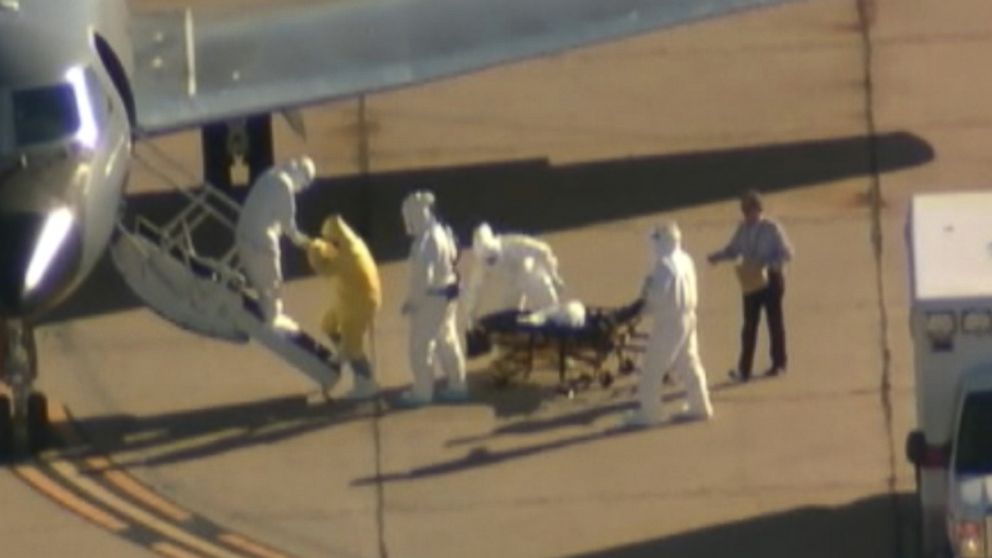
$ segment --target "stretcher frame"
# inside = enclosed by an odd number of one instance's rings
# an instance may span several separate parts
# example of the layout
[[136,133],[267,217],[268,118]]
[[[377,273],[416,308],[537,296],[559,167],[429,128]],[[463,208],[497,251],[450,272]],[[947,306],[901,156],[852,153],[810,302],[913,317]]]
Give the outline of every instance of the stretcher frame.
[[[527,381],[534,370],[547,369],[557,370],[559,386],[570,390],[587,388],[595,381],[605,388],[610,386],[618,375],[631,374],[636,368],[635,356],[643,352],[646,335],[638,330],[643,308],[643,301],[639,299],[631,303],[617,307],[587,307],[586,325],[578,328],[552,323],[537,325],[521,321],[529,312],[513,310],[493,313],[480,318],[467,333],[466,346],[469,359],[492,355],[490,369],[495,387],[505,387],[519,379]],[[608,366],[611,357],[615,358],[615,367]],[[576,374],[569,374],[570,369],[578,369]]]

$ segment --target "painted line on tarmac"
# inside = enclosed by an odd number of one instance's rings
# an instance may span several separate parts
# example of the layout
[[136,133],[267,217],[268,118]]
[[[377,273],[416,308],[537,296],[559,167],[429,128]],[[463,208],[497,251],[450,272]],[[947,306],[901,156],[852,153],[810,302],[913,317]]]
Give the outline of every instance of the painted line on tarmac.
[[199,558],[198,555],[190,553],[185,550],[167,542],[159,542],[150,545],[151,549],[157,553],[168,558]]
[[57,482],[51,479],[37,467],[22,465],[14,468],[14,473],[38,491],[44,494],[64,507],[101,527],[116,533],[128,529],[128,524],[119,518],[97,506],[91,504]]
[[170,501],[122,469],[108,457],[77,449],[91,447],[74,425],[65,407],[49,401],[49,414],[53,434],[67,447],[76,449],[65,452],[50,449],[29,462],[11,467],[15,475],[27,484],[59,505],[88,521],[126,540],[167,558],[289,558],[288,554],[229,530]]
[[130,476],[115,468],[111,461],[103,456],[87,459],[86,464],[94,471],[102,471],[104,478],[118,489],[162,515],[178,523],[189,521],[193,517],[191,513],[176,506],[163,498]]
[[260,558],[285,558],[285,555],[265,547],[240,535],[232,533],[225,533],[218,536],[220,540],[231,546],[242,550]]
[[79,470],[74,464],[62,459],[54,459],[49,464],[63,479],[83,492],[94,501],[111,509],[160,536],[211,557],[218,558],[236,558],[236,555],[165,519],[157,517],[153,514],[130,502],[120,495],[114,493],[93,477]]

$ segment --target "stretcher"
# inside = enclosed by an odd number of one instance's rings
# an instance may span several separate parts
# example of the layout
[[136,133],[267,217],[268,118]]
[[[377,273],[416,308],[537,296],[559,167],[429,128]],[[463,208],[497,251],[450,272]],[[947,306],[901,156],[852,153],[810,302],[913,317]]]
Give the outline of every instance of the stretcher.
[[518,379],[526,380],[535,369],[557,369],[560,386],[571,389],[588,387],[594,380],[604,387],[610,386],[618,374],[630,374],[635,368],[635,354],[642,352],[645,335],[637,330],[645,303],[639,299],[618,307],[587,307],[584,323],[576,327],[550,321],[542,324],[535,324],[528,320],[529,312],[511,310],[493,313],[480,318],[466,333],[466,355],[471,359],[493,356],[490,366],[495,386],[503,387]]

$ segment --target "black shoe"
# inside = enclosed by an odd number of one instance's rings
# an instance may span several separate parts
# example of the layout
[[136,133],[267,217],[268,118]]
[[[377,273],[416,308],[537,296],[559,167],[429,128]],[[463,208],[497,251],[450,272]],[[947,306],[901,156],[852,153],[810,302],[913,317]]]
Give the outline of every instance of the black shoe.
[[765,376],[772,377],[786,374],[786,368],[783,366],[773,366],[765,372]]
[[750,373],[743,373],[735,369],[731,369],[728,374],[731,379],[742,382],[749,382],[751,375]]

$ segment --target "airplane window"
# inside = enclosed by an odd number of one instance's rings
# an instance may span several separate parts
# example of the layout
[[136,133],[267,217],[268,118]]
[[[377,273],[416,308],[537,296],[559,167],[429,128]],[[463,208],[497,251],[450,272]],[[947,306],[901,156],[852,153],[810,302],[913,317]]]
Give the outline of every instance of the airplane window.
[[16,141],[19,146],[53,141],[64,138],[76,132],[80,125],[79,116],[72,86],[67,83],[55,85],[14,91],[12,97],[13,118]]
[[957,441],[955,470],[959,473],[972,474],[987,474],[992,473],[992,446],[989,442],[992,438],[992,391],[983,391],[968,395],[965,399],[960,421]]

